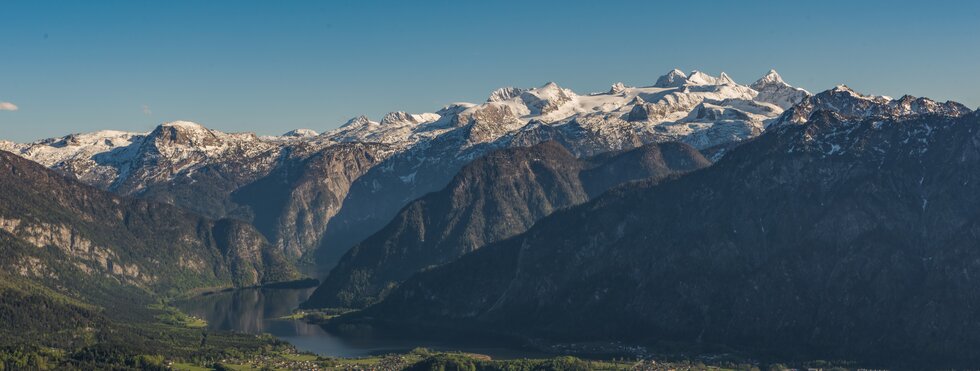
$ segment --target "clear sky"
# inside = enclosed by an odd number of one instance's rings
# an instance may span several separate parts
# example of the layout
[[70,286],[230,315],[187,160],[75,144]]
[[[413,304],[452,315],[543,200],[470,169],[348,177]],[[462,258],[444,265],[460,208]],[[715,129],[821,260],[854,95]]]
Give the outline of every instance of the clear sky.
[[185,118],[219,130],[276,134],[302,127],[323,131],[337,127],[351,117],[363,114],[376,120],[389,111],[429,112],[455,101],[481,102],[492,89],[503,86],[532,87],[552,81],[581,93],[606,90],[617,80],[636,86],[649,85],[671,68],[698,69],[715,75],[724,70],[738,82],[749,83],[775,67],[789,83],[817,92],[843,82],[860,92],[897,96],[907,93],[942,100],[957,100],[975,109],[980,103],[980,2],[974,1],[595,1],[155,1],[30,1],[0,2],[0,103],[0,133],[0,139],[21,141],[101,129],[145,131],[162,122]]

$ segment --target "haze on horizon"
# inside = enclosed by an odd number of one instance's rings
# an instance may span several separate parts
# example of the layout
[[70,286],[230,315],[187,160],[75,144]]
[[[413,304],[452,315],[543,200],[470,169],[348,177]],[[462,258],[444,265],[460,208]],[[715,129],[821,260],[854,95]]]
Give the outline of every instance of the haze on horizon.
[[533,87],[552,81],[581,93],[606,90],[617,81],[636,86],[649,85],[669,69],[700,70],[716,75],[723,71],[741,83],[749,83],[775,67],[789,83],[816,92],[844,83],[863,93],[897,96],[905,94],[958,101],[974,109],[980,104],[979,40],[975,36],[980,17],[980,3],[964,1],[913,2],[811,3],[698,1],[679,7],[643,2],[500,2],[490,5],[477,2],[301,2],[167,3],[14,1],[5,3],[0,14],[0,32],[4,39],[0,60],[0,139],[22,141],[104,129],[146,131],[163,121],[191,120],[219,130],[279,134],[299,127],[325,132],[362,113],[376,120],[389,111],[427,112],[457,101],[482,102],[490,91],[501,86]]

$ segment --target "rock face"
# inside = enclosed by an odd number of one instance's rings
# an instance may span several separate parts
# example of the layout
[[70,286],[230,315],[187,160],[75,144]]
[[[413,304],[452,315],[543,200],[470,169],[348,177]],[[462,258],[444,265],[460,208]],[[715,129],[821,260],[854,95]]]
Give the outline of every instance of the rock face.
[[[980,306],[980,265],[980,222],[980,114],[969,112],[849,116],[817,108],[801,123],[780,126],[734,149],[712,166],[674,180],[623,187],[588,203],[547,216],[523,234],[482,248],[449,264],[417,274],[376,305],[347,319],[351,321],[368,318],[421,323],[433,322],[567,340],[608,340],[718,344],[755,353],[824,358],[845,358],[906,365],[925,359],[977,363],[980,327],[974,308]],[[871,112],[892,112],[893,100],[867,104]],[[838,109],[866,104],[857,95],[839,103]]]
[[[234,220],[211,221],[169,205],[118,197],[69,179],[8,152],[0,151],[0,234],[35,247],[37,254],[10,261],[4,269],[34,278],[57,279],[61,272],[53,267],[67,262],[87,274],[112,278],[122,283],[159,292],[211,286],[249,286],[267,282],[293,279],[296,273],[280,252],[270,247],[266,239],[247,223]],[[41,253],[51,248],[55,253]]]
[[413,201],[400,211],[389,224],[346,253],[304,307],[363,307],[382,298],[402,281],[422,269],[446,263],[485,245],[523,232],[539,219],[559,209],[582,203],[612,187],[634,180],[663,177],[704,167],[710,164],[695,148],[679,143],[650,144],[633,150],[579,159],[556,142],[547,142],[533,147],[509,149],[491,153],[465,166],[446,188]]
[[317,137],[310,131],[301,130],[274,138],[259,138],[252,134],[225,134],[188,122],[165,123],[148,134],[109,132],[74,135],[58,140],[43,141],[29,145],[5,144],[25,157],[33,159],[62,173],[115,193],[175,205],[215,219],[229,217],[254,224],[272,244],[294,261],[318,246],[327,222],[338,210],[351,182],[392,152],[380,144],[340,143]]
[[299,257],[311,251],[310,246],[319,246],[329,222],[341,209],[352,183],[374,166],[384,157],[384,146],[356,143],[336,145],[308,156],[302,156],[285,160],[266,175],[234,191],[231,196],[232,201],[247,208],[249,212],[247,219],[289,257]]
[[[308,130],[296,130],[279,137],[259,137],[250,133],[224,133],[187,121],[165,123],[148,133],[102,132],[72,135],[25,144],[0,142],[0,147],[94,186],[120,194],[176,205],[213,219],[233,218],[252,223],[291,260],[312,260],[315,255],[324,267],[330,267],[352,246],[381,228],[408,202],[444,187],[463,166],[496,149],[530,146],[550,140],[558,141],[578,157],[629,149],[649,143],[680,141],[702,149],[756,137],[783,109],[751,87],[737,84],[726,75],[715,77],[699,71],[689,76],[673,70],[651,87],[630,87],[620,84],[607,93],[581,95],[552,82],[537,88],[503,88],[493,92],[484,104],[455,103],[433,113],[392,112],[377,122],[364,117],[353,119],[340,128],[318,135]],[[327,184],[317,184],[313,176],[328,176]]]

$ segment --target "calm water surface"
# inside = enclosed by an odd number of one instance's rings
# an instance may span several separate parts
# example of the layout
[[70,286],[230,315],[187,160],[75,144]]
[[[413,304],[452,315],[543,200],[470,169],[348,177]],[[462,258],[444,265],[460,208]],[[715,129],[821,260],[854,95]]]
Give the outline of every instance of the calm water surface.
[[417,346],[443,351],[459,351],[486,354],[499,359],[544,357],[548,355],[519,349],[475,343],[465,344],[379,335],[369,333],[355,334],[337,334],[329,332],[319,326],[300,321],[278,319],[292,313],[312,292],[314,288],[301,289],[247,289],[196,297],[177,304],[182,309],[189,314],[206,319],[211,329],[233,331],[253,334],[268,333],[291,343],[301,350],[313,352],[322,356],[343,357],[356,357],[409,351]]

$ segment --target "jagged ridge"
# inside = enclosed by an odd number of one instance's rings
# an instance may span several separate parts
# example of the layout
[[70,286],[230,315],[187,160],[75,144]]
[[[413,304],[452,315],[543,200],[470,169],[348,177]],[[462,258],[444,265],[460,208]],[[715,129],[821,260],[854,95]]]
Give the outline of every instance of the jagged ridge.
[[[484,104],[455,103],[434,113],[412,114],[396,111],[375,122],[365,117],[355,118],[340,128],[318,135],[299,130],[280,137],[259,137],[251,133],[227,134],[185,121],[164,124],[149,133],[105,132],[73,135],[29,144],[0,143],[0,148],[7,149],[97,187],[128,195],[174,204],[213,218],[231,217],[255,223],[275,246],[295,259],[320,249],[323,263],[328,266],[348,248],[382,227],[399,209],[413,199],[444,187],[462,166],[492,150],[528,146],[550,140],[558,141],[579,156],[632,148],[648,143],[681,141],[702,149],[759,135],[767,123],[781,113],[785,95],[761,92],[734,82],[726,75],[717,78],[698,71],[689,76],[673,71],[652,87],[615,86],[609,93],[581,95],[552,83],[534,89],[512,88],[496,90]],[[373,146],[361,157],[372,159],[349,170],[343,162],[322,165],[343,174],[341,180],[321,191],[283,190],[279,205],[256,206],[267,201],[241,198],[256,183],[269,184],[270,176],[283,176],[311,158],[344,158],[329,153],[349,151],[344,143],[364,143]],[[294,205],[318,199],[342,200],[321,202],[301,214]],[[300,183],[278,182],[286,188]]]

